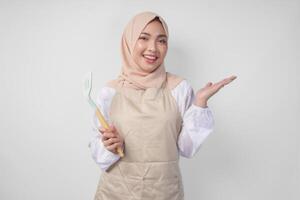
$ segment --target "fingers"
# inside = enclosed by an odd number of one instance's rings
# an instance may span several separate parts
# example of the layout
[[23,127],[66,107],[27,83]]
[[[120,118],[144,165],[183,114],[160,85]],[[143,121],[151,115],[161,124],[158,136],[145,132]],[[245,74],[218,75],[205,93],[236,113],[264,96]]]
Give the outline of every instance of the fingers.
[[99,127],[98,129],[101,135],[102,141],[104,141],[110,138],[118,136],[117,135],[115,131],[113,132],[109,129],[107,129],[103,127]]
[[109,125],[109,128],[99,127],[98,129],[101,134],[101,138],[102,142],[105,147],[105,148],[114,153],[118,153],[116,151],[117,147],[121,147],[121,149],[124,142],[123,138],[120,136],[114,125]]
[[114,126],[109,126],[109,128],[108,129],[101,127],[98,128],[100,133],[102,134],[101,137],[102,137],[102,141],[104,141],[110,138],[120,138],[122,139],[118,132]]
[[102,141],[104,141],[111,138],[118,138],[117,135],[113,134],[115,133],[108,132],[104,132],[102,135]]
[[108,129],[107,129],[103,127],[102,126],[98,128],[99,132],[103,134],[105,132],[110,132],[115,133],[116,132],[116,128],[112,125],[110,125]]
[[237,76],[233,75],[228,78],[233,80],[237,78]]
[[230,76],[232,77],[229,77],[223,80],[225,85],[226,85],[231,82],[238,77],[234,76]]
[[106,147],[109,151],[111,151],[115,153],[116,152],[116,148],[118,147],[122,147],[122,146],[121,142],[116,142],[118,143],[115,143],[111,145]]
[[120,138],[110,138],[108,139],[104,141],[103,140],[103,145],[106,147],[110,146],[116,143],[121,143],[121,142]]
[[237,77],[233,75],[234,76],[231,76],[222,80],[215,84],[214,85],[217,89],[218,90],[231,82],[235,79],[237,78]]
[[212,85],[212,82],[208,82],[205,87],[208,87]]
[[[106,133],[110,133],[116,136],[119,135],[119,134],[117,130],[114,125],[109,125],[109,127],[107,128],[101,127],[103,126],[98,127],[98,131],[103,135]],[[110,137],[113,137],[111,136],[107,135]]]
[[116,154],[117,152],[116,150],[118,147],[123,148],[122,145],[123,147],[123,140],[119,138],[109,138],[108,140],[104,141],[103,140],[103,145],[104,145],[106,149]]
[[103,134],[106,130],[105,128],[101,127],[98,128],[99,132]]
[[114,125],[109,125],[108,131],[112,132],[116,131],[116,129]]

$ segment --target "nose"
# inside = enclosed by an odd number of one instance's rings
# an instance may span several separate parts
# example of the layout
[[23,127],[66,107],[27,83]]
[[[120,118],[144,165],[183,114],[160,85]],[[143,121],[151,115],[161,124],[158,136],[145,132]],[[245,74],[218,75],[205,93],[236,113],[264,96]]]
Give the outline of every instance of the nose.
[[149,41],[148,48],[149,51],[156,52],[157,49],[156,42],[152,40],[153,41]]

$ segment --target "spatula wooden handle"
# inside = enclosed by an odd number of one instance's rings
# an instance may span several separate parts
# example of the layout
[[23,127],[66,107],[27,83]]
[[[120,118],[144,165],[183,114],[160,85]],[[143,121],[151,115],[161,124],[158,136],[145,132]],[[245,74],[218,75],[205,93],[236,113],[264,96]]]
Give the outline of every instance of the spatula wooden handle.
[[[109,126],[102,114],[98,108],[96,110],[96,114],[98,119],[100,123],[104,128],[109,129]],[[124,157],[124,155],[123,150],[119,147],[117,147],[117,152],[120,157]]]

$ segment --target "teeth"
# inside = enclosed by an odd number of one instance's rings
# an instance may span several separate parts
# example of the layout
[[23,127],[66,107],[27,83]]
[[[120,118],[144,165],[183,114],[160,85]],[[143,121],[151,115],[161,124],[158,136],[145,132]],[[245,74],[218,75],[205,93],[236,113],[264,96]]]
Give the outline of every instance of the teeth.
[[143,56],[149,59],[154,60],[157,58],[155,56],[151,56],[145,55]]

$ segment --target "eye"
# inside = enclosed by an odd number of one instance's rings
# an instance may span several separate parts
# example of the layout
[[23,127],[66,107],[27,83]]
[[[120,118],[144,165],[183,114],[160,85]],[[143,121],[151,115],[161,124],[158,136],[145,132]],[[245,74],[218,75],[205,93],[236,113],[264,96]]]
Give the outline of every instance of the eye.
[[168,42],[164,39],[161,40],[159,40],[160,43],[165,44]]
[[142,40],[147,40],[147,38],[142,36],[138,38]]

